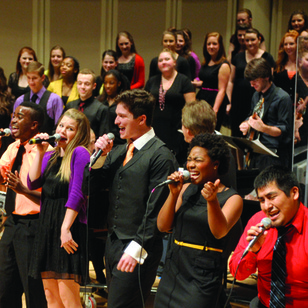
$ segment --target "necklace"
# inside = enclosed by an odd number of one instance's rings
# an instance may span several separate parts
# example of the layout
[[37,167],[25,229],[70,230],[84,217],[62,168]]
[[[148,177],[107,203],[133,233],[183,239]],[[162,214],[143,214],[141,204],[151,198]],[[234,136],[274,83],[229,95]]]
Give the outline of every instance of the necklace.
[[163,82],[161,82],[159,90],[159,107],[161,111],[163,111],[165,107],[165,97],[166,93],[163,88],[162,83]]
[[[166,78],[162,76],[160,85],[159,90],[159,107],[161,111],[163,111],[165,107],[165,96],[168,90],[171,88],[177,74],[176,75],[176,71],[175,73],[173,73],[170,79],[166,79]],[[165,87],[163,87],[163,82],[165,85]]]

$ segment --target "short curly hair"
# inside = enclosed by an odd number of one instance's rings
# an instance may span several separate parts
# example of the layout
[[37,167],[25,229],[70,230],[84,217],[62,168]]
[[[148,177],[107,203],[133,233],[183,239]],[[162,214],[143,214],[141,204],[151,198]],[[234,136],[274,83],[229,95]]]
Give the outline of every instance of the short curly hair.
[[213,162],[218,160],[219,164],[218,169],[218,174],[221,175],[225,174],[228,172],[230,156],[230,152],[228,146],[221,136],[207,133],[203,133],[198,135],[193,138],[190,144],[188,151],[188,155],[194,147],[201,147],[207,150],[208,155]]

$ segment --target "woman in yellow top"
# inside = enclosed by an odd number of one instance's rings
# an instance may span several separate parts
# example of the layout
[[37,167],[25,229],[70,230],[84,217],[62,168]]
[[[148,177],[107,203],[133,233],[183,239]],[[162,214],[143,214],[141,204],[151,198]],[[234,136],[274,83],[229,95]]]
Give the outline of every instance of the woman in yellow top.
[[62,79],[51,82],[49,86],[48,85],[48,90],[59,95],[62,99],[64,106],[69,102],[75,100],[79,98],[79,94],[77,88],[77,76],[79,72],[79,63],[74,57],[68,56],[63,59],[60,67],[60,71],[62,76]]

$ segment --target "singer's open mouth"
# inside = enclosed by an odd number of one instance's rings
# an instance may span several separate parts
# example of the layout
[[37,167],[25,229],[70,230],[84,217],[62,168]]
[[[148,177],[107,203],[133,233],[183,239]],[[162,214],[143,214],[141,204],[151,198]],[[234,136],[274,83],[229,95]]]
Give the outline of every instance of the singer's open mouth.
[[198,178],[200,173],[198,172],[188,171],[190,172],[190,176],[191,180],[194,180]]
[[275,212],[268,213],[269,217],[271,220],[275,220],[278,216],[280,212],[279,211],[275,211]]
[[13,135],[17,130],[18,132],[19,128],[15,126],[12,126],[11,132],[12,132]]

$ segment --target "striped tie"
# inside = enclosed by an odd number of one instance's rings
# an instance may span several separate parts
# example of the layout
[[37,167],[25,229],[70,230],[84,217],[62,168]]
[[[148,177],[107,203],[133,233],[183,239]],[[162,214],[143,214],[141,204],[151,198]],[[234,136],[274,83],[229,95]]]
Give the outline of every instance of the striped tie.
[[285,308],[285,290],[286,268],[286,249],[285,245],[284,236],[290,229],[290,227],[286,228],[281,229],[283,230],[278,230],[278,237],[274,247],[272,263],[271,281],[270,302],[269,308]]

